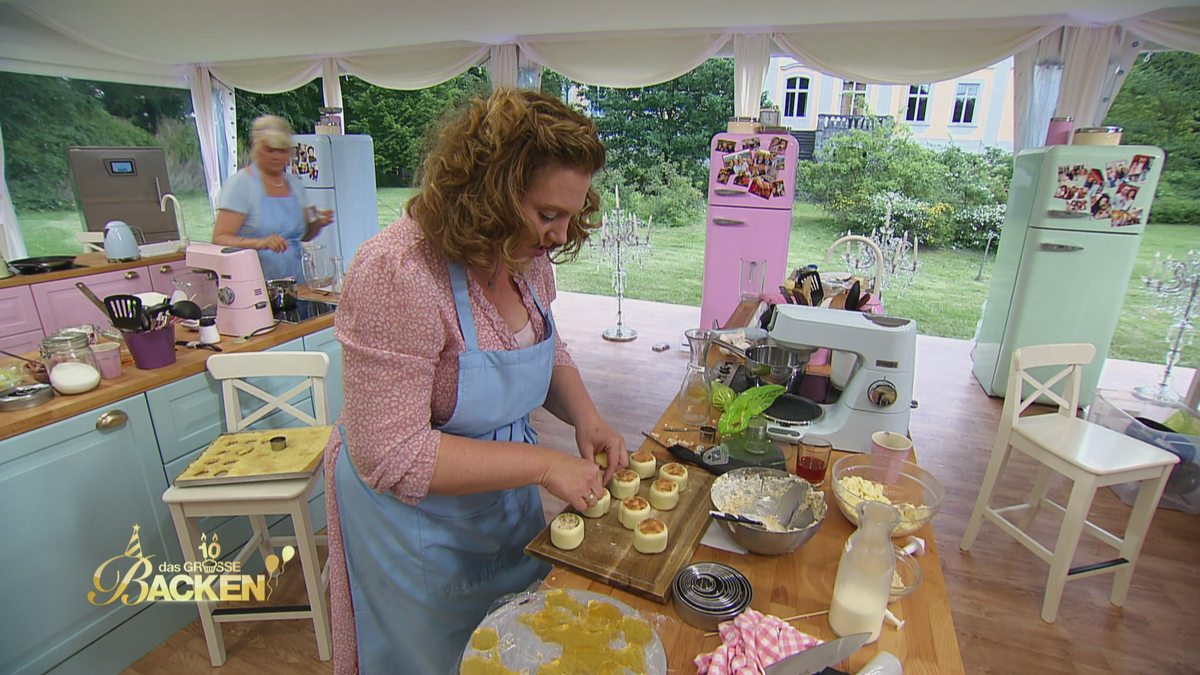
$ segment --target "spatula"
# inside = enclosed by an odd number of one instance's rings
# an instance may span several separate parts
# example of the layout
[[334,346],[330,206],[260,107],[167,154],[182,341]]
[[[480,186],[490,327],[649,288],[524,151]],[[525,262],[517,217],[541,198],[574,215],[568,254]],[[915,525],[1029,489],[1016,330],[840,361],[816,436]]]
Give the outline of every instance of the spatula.
[[141,300],[134,295],[117,295],[107,296],[104,301],[114,325],[118,329],[129,332],[140,332],[149,329],[149,322],[144,312]]

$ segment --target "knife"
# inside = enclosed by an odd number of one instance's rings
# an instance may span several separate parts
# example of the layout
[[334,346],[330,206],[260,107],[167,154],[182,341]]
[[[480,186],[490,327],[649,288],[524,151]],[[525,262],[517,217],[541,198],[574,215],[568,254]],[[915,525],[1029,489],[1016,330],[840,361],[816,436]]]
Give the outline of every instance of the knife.
[[821,644],[784,659],[766,668],[765,675],[812,675],[847,659],[867,643],[871,635],[868,631],[851,635]]

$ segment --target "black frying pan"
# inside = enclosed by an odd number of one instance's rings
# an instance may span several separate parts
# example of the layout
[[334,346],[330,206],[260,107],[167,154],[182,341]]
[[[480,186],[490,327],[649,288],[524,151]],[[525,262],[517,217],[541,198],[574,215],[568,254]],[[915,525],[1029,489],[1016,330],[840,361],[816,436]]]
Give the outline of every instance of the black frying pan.
[[75,256],[42,256],[11,261],[7,264],[20,274],[25,275],[69,269],[73,265]]

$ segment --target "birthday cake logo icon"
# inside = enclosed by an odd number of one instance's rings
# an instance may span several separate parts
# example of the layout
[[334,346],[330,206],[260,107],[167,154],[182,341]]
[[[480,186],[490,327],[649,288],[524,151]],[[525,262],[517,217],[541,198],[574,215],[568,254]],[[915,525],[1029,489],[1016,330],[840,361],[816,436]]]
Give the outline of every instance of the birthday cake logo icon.
[[211,574],[215,573],[217,566],[217,561],[221,552],[221,547],[218,541],[218,535],[213,534],[210,543],[207,539],[207,535],[202,534],[200,548],[203,552],[204,559],[202,563],[202,568],[205,574]]

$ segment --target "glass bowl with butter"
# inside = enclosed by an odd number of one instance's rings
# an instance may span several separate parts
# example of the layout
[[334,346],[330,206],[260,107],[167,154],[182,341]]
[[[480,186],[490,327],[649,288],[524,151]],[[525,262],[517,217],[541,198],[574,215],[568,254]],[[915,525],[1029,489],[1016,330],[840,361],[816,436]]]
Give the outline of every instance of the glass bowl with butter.
[[[838,506],[847,519],[858,526],[857,504],[862,501],[880,501],[891,505],[900,512],[901,519],[892,532],[892,537],[904,537],[912,534],[929,523],[941,508],[945,495],[943,486],[933,474],[915,463],[906,461],[884,460],[869,454],[853,454],[838,459],[833,466],[831,484]],[[885,482],[890,472],[896,478],[892,483]],[[900,470],[897,475],[893,470],[897,465]]]

